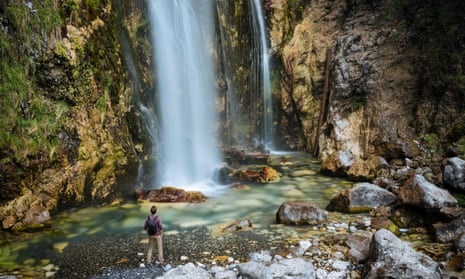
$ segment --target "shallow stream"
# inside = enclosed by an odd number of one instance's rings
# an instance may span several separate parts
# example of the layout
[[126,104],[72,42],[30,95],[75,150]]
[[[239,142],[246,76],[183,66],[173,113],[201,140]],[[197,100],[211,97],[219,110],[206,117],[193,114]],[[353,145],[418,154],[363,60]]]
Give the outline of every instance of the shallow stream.
[[[229,188],[220,194],[210,198],[204,203],[194,204],[156,203],[163,221],[165,234],[173,234],[184,229],[195,227],[213,227],[240,219],[247,219],[251,221],[254,230],[267,231],[277,227],[275,218],[278,208],[286,200],[307,200],[322,208],[326,207],[332,197],[341,190],[352,185],[352,182],[336,178],[326,177],[319,174],[320,167],[317,161],[309,155],[295,153],[289,154],[272,155],[273,161],[271,165],[279,169],[281,176],[280,182],[265,184],[255,183],[249,184],[240,189]],[[69,245],[97,235],[129,233],[143,234],[143,223],[153,203],[132,201],[121,204],[86,208],[62,213],[53,217],[53,224],[51,228],[40,232],[23,234],[15,236],[4,236],[1,244],[0,263],[0,274],[10,274],[14,271],[23,274],[29,270],[54,268],[56,255],[61,252]],[[336,213],[329,214],[331,224],[325,230],[338,230],[337,224],[355,224],[369,221],[368,214],[351,215]],[[280,227],[282,237],[291,237],[302,232],[302,227]],[[280,166],[279,162],[284,159],[292,164]],[[295,175],[295,170],[306,170],[299,176]]]

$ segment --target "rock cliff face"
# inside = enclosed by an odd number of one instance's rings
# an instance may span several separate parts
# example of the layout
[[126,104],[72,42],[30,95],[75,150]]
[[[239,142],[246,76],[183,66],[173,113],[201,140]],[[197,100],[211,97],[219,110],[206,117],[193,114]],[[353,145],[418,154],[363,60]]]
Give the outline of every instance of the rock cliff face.
[[21,230],[46,224],[50,219],[50,213],[58,209],[108,201],[118,195],[114,187],[117,176],[130,159],[130,141],[125,113],[128,109],[128,96],[125,92],[127,78],[119,54],[119,40],[112,1],[48,1],[3,1],[0,5],[0,61],[2,72],[0,83],[1,126],[0,155],[0,170],[1,197],[0,217],[4,229]]
[[[387,160],[420,157],[432,157],[440,151],[463,155],[465,143],[465,78],[464,74],[465,22],[461,13],[465,8],[465,1],[448,0],[438,5],[435,0],[381,1],[349,0],[345,1],[267,0],[264,3],[273,58],[272,88],[277,111],[274,117],[279,133],[280,144],[288,148],[313,152],[316,147],[325,169],[336,174],[361,177],[365,163],[376,168]],[[105,202],[117,198],[116,179],[136,158],[150,167],[150,146],[140,113],[134,107],[134,102],[147,102],[157,80],[153,75],[149,26],[144,13],[145,1],[91,1],[71,0],[17,1],[7,0],[0,3],[0,217],[5,229],[22,229],[35,224],[45,224],[50,217],[49,211],[96,202]],[[218,86],[222,92],[218,102],[218,110],[222,115],[223,143],[252,142],[251,131],[233,131],[232,139],[227,113],[243,113],[242,118],[259,122],[255,109],[260,106],[250,93],[250,13],[248,1],[232,1],[217,0],[221,33],[217,36],[222,48],[217,51],[218,69],[226,75],[219,77]],[[326,60],[329,61],[329,96],[327,105],[322,107]],[[325,119],[320,127],[319,118],[322,111]],[[235,102],[238,107],[227,107]]]
[[[283,114],[279,124],[287,138],[288,146],[312,151],[318,145],[320,159],[324,161],[341,152],[348,156],[352,162],[362,161],[373,155],[381,156],[388,160],[407,157],[412,158],[418,156],[421,149],[434,147],[439,149],[439,139],[446,144],[454,143],[460,138],[455,131],[463,130],[463,91],[462,72],[453,68],[463,68],[463,60],[451,58],[463,52],[463,31],[457,31],[454,26],[464,26],[464,19],[459,19],[456,11],[464,4],[451,0],[441,8],[432,2],[405,1],[401,4],[393,1],[291,1],[269,0],[267,4],[270,24],[270,35],[276,60],[281,62],[281,79],[275,93]],[[318,122],[323,91],[326,50],[330,52],[330,64],[329,97],[324,124],[319,131]],[[439,59],[430,52],[442,46],[455,54],[446,54]],[[449,35],[440,32],[441,29],[450,31]],[[447,69],[446,63],[452,63],[452,69]],[[448,43],[437,42],[435,36]],[[426,21],[434,26],[427,29]],[[445,76],[455,76],[454,81]],[[441,10],[433,13],[433,9]]]

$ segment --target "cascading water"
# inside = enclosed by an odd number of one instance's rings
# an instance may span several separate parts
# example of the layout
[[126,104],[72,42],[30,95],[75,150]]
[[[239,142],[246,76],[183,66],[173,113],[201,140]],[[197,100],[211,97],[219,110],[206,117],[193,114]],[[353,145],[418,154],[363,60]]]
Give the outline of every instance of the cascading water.
[[[261,111],[262,115],[262,129],[261,138],[257,141],[267,149],[270,150],[274,150],[274,138],[273,115],[272,97],[269,58],[269,51],[266,27],[262,6],[260,0],[248,0],[252,11],[251,16],[252,16],[253,38],[253,62],[254,66],[252,67],[255,74],[253,90],[254,90],[262,94],[262,100],[263,102]],[[257,102],[258,105],[261,102]]]
[[216,70],[213,58],[214,49],[215,27],[214,3],[210,1],[186,0],[149,0],[149,8],[154,52],[155,78],[157,86],[158,102],[157,106],[161,130],[158,138],[153,136],[154,151],[157,157],[156,170],[156,187],[170,185],[189,190],[200,190],[205,193],[209,191],[210,179],[214,170],[221,161],[215,129],[217,124],[216,107]]

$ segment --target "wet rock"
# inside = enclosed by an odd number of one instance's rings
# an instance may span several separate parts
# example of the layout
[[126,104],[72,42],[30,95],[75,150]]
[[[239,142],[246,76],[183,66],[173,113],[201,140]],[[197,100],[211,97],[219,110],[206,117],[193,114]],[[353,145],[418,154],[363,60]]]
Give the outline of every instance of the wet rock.
[[430,216],[424,212],[411,207],[397,207],[394,211],[390,217],[397,226],[402,227],[414,227],[423,226],[431,224],[432,220]]
[[272,167],[266,166],[264,167],[263,167],[258,178],[257,179],[258,182],[264,183],[275,182],[279,181],[280,177],[278,172],[274,169]]
[[289,173],[289,176],[292,177],[297,177],[310,176],[315,175],[315,171],[307,169],[304,169],[300,170],[296,170]]
[[440,273],[438,264],[429,257],[410,248],[408,244],[399,239],[392,233],[385,229],[381,229],[374,234],[370,245],[369,259],[363,270],[362,278],[368,279],[375,278],[442,278]]
[[223,150],[223,152],[226,161],[231,164],[269,164],[271,159],[269,154],[265,154],[260,152],[248,153],[244,152],[244,150],[241,150],[233,148],[227,148]]
[[137,189],[135,193],[138,200],[141,200],[153,202],[179,202],[198,203],[206,201],[207,197],[200,192],[194,191],[187,191],[173,187],[164,187],[160,189],[148,190]]
[[3,229],[9,229],[13,227],[14,225],[15,223],[16,225],[17,219],[13,216],[7,216],[3,219],[2,224]]
[[35,206],[26,211],[25,217],[22,221],[17,223],[13,226],[13,230],[17,231],[41,229],[42,228],[51,226],[51,219],[50,214],[48,210],[44,208],[39,206]]
[[399,196],[403,203],[412,205],[420,207],[426,209],[430,209],[439,210],[444,207],[453,207],[458,204],[457,200],[446,190],[442,189],[431,183],[426,180],[423,176],[419,175],[415,175],[415,176],[406,181],[406,183],[400,189]]
[[260,176],[260,172],[255,170],[250,170],[246,169],[248,170],[244,170],[239,173],[239,177],[240,181],[252,182],[256,182],[258,181]]
[[238,175],[240,181],[251,182],[265,183],[269,183],[276,182],[280,180],[280,176],[278,172],[273,168],[268,166],[266,166],[258,170],[256,170],[248,169],[240,171]]
[[315,273],[314,268],[312,263],[305,260],[301,258],[295,258],[293,259],[284,259],[277,261],[251,261],[244,263],[238,265],[239,270],[239,274],[246,278],[254,279],[271,278],[287,278],[310,279],[315,278]]
[[247,219],[242,219],[244,220],[240,220],[233,222],[233,223],[226,226],[223,230],[224,231],[234,231],[241,230],[247,228],[252,227],[252,223],[251,221]]
[[278,210],[276,215],[277,223],[288,225],[317,225],[328,222],[328,217],[326,212],[317,206],[311,204],[305,201],[287,201],[282,204]]
[[456,189],[461,190],[465,190],[465,161],[457,157],[449,158],[445,159],[445,164],[443,173],[443,177],[444,183]]
[[374,184],[366,183],[358,183],[353,185],[353,187],[345,190],[331,200],[326,209],[332,211],[337,211],[349,213],[362,212],[366,212],[378,207],[390,205],[396,202],[397,198],[394,194]]

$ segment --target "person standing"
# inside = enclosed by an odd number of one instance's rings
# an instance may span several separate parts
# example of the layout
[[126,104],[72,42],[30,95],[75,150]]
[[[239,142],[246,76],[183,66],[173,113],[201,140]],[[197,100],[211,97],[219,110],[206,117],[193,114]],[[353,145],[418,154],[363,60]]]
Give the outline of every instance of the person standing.
[[163,231],[163,227],[161,219],[157,214],[157,206],[152,206],[150,210],[151,215],[147,216],[145,221],[144,228],[148,235],[148,242],[147,261],[147,265],[150,265],[152,261],[152,256],[154,247],[157,242],[158,258],[160,264],[164,264],[163,250],[162,235]]

